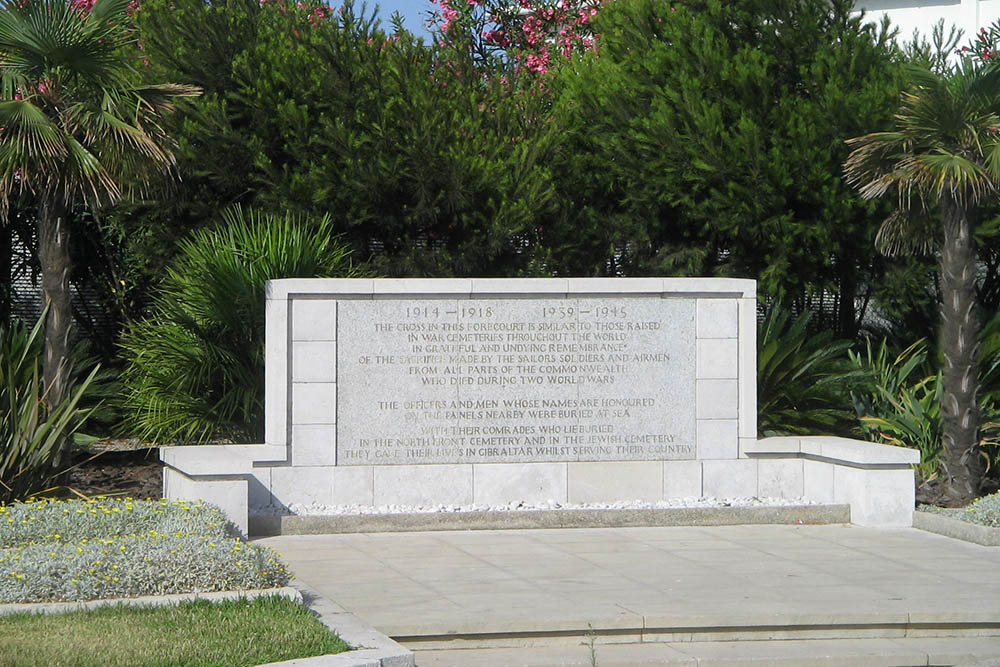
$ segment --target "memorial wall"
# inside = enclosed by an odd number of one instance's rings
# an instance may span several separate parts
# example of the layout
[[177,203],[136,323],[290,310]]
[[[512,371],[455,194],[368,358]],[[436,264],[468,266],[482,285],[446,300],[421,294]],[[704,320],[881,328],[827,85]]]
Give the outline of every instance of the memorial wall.
[[598,506],[698,498],[776,498],[850,504],[853,524],[904,527],[912,524],[916,451],[836,437],[757,438],[756,371],[757,302],[753,280],[684,278],[552,279],[290,279],[268,283],[266,311],[265,444],[163,447],[165,497],[203,499],[220,505],[241,530],[271,529],[297,514],[358,515],[402,512],[422,516],[424,512]]
[[[286,460],[256,471],[257,502],[351,504],[469,502],[552,498],[558,501],[674,497],[704,492],[704,475],[739,481],[736,468],[750,470],[741,456],[741,442],[756,441],[755,346],[756,304],[754,283],[743,279],[628,279],[282,280],[269,282],[267,310],[266,444],[288,448]],[[736,462],[724,470],[720,461]]]

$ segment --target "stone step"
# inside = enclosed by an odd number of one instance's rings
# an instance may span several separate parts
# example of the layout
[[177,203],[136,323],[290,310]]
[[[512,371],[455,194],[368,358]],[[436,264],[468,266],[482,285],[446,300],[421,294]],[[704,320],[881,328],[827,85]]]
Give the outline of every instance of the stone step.
[[622,615],[573,619],[539,614],[529,619],[470,618],[458,623],[413,619],[403,625],[383,626],[382,631],[414,650],[447,649],[550,647],[573,647],[592,638],[599,645],[663,643],[671,644],[734,642],[764,642],[774,640],[836,640],[942,638],[986,638],[1000,646],[1000,616],[994,610],[972,611],[943,610],[936,612],[890,612],[765,613],[753,615],[726,613],[649,616]]
[[666,642],[591,645],[587,641],[561,645],[514,648],[444,649],[422,650],[414,646],[417,667],[572,667],[577,666],[618,667],[652,665],[671,667],[860,667],[969,666],[986,661],[1000,660],[1000,637],[925,637],[921,638],[828,639],[771,641]]

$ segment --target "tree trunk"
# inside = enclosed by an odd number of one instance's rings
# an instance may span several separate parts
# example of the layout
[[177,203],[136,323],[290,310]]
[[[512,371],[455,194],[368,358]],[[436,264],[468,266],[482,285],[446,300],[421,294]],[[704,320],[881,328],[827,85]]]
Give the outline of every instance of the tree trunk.
[[[69,355],[72,330],[72,318],[69,280],[71,265],[69,246],[69,223],[67,206],[61,188],[46,189],[40,201],[37,218],[38,252],[41,270],[44,304],[48,309],[45,330],[43,367],[43,380],[45,391],[45,402],[50,408],[58,405],[67,395],[70,378],[71,366]],[[62,461],[67,447],[64,442],[63,453],[56,460],[57,467]]]
[[972,236],[972,226],[975,209],[956,200],[949,190],[940,199],[944,237],[941,258],[942,329],[941,342],[944,362],[941,412],[943,423],[943,448],[939,459],[943,475],[940,500],[950,505],[966,504],[976,496],[982,476],[982,459],[977,447],[980,418],[978,407],[978,365],[977,361],[979,326],[975,305],[975,285],[976,253]]

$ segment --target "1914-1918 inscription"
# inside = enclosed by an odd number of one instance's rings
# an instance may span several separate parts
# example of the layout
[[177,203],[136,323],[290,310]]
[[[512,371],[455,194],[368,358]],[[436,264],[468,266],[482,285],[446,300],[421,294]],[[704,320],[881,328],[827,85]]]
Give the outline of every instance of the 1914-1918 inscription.
[[337,465],[691,459],[695,457],[695,301],[691,299],[579,299],[339,301],[337,321]]

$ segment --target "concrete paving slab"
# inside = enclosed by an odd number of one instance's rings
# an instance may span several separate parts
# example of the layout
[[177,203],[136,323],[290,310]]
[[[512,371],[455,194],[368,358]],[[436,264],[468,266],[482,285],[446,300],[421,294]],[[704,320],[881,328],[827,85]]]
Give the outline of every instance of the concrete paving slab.
[[900,637],[900,633],[945,635],[960,631],[1000,638],[1000,581],[980,574],[1000,568],[1000,551],[913,529],[875,529],[841,525],[759,526],[604,528],[290,536],[259,540],[282,553],[299,579],[390,636],[447,638],[465,635],[488,646],[490,635],[517,636],[538,644],[546,633],[585,636],[588,624],[618,638],[655,629],[661,638],[740,638],[786,632],[783,636]]

